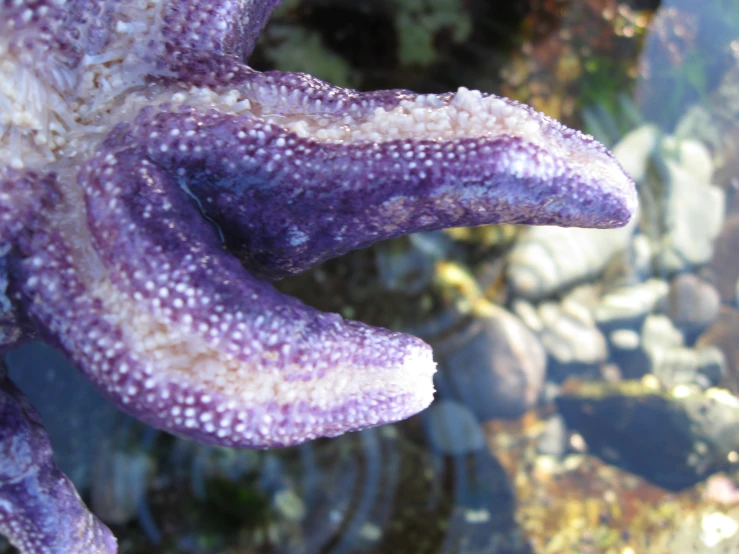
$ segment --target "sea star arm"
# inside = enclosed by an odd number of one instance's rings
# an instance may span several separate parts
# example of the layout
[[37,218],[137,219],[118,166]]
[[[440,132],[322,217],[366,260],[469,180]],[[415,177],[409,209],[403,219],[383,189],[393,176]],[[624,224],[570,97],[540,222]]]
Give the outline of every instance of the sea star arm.
[[[205,112],[184,104],[176,112],[142,113],[132,139],[146,146],[148,156],[170,172],[179,171],[183,185],[196,197],[204,213],[218,222],[231,248],[241,254],[250,271],[269,279],[298,273],[319,262],[376,242],[417,231],[494,223],[515,223],[613,228],[628,223],[637,202],[633,185],[614,158],[597,142],[513,101],[462,89],[454,95],[417,95],[404,91],[384,91],[365,94],[339,89],[300,74],[245,74],[235,91],[247,98],[248,113],[231,106]],[[288,85],[292,95],[280,95],[279,90]]]
[[[461,88],[456,94],[422,95],[403,90],[363,92],[337,87],[305,74],[254,71],[240,61],[254,44],[249,43],[244,52],[222,46],[239,32],[205,23],[197,13],[200,2],[191,0],[165,16],[166,59],[172,75],[166,79],[179,113],[141,114],[134,134],[138,143],[147,145],[147,154],[170,171],[185,170],[184,179],[206,215],[218,221],[232,250],[237,251],[252,272],[267,279],[298,273],[319,262],[378,241],[421,230],[501,222],[592,227],[625,226],[637,206],[635,187],[618,163],[600,143],[514,101]],[[257,31],[276,2],[245,2],[242,17]]]
[[8,537],[13,544],[23,552],[41,554],[66,554],[70,553],[113,554],[117,551],[117,542],[110,531],[93,515],[88,511],[71,482],[55,465],[48,436],[37,413],[21,393],[6,376],[6,368],[0,362],[0,473],[0,533]]
[[100,153],[80,176],[85,189],[92,248],[82,241],[79,233],[40,230],[18,248],[23,252],[13,265],[18,297],[46,335],[112,400],[128,412],[162,429],[204,441],[234,446],[263,447],[282,446],[404,418],[422,409],[431,401],[433,364],[430,348],[418,339],[349,321],[333,314],[322,314],[276,292],[271,286],[251,276],[224,250],[211,224],[200,216],[194,203],[183,193],[176,178],[148,160],[139,149]]
[[282,0],[247,0],[212,3],[205,7],[202,0],[168,0],[163,13],[161,28],[154,29],[161,35],[156,37],[156,43],[151,45],[155,47],[162,43],[166,44],[171,58],[178,62],[185,53],[202,51],[211,56],[215,54],[223,54],[244,60],[252,51],[259,36],[269,17]]

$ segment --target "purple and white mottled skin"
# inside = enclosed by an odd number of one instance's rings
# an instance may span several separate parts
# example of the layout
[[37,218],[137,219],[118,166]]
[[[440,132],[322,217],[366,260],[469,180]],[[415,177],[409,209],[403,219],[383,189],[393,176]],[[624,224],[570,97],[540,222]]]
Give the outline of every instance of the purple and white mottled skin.
[[[321,313],[277,292],[265,281],[296,273],[326,259],[389,238],[421,230],[499,222],[596,227],[622,226],[631,218],[637,201],[633,184],[603,146],[519,104],[466,89],[437,97],[402,91],[357,92],[338,88],[303,74],[258,73],[243,63],[278,0],[0,0],[0,346],[3,352],[37,335],[58,347],[116,406],[154,426],[208,443],[251,448],[279,447],[403,419],[425,408],[433,398],[431,349],[418,339]],[[52,464],[48,439],[32,409],[3,372],[0,389],[0,529],[22,552],[116,552],[115,542],[107,529],[87,512],[68,480]]]

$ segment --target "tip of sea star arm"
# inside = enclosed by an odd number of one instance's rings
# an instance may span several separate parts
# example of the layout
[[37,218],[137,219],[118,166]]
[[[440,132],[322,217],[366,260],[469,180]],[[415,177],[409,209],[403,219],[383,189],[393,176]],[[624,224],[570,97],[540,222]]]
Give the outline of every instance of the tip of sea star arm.
[[0,482],[0,530],[22,554],[59,553],[116,554],[118,545],[111,532],[86,508],[70,481],[54,464],[49,440],[38,415],[19,391],[7,377],[4,368],[0,367]]

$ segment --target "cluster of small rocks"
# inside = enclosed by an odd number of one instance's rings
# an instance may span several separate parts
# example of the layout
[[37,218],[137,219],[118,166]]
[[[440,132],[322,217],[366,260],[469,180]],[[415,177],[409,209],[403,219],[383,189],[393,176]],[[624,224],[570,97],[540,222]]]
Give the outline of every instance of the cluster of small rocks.
[[[438,399],[422,416],[431,450],[454,460],[475,460],[490,451],[500,461],[516,492],[516,517],[528,545],[521,552],[645,552],[656,553],[735,552],[739,540],[739,304],[739,210],[729,182],[715,176],[713,152],[699,141],[664,135],[650,124],[630,132],[614,149],[618,158],[639,183],[641,212],[627,228],[609,231],[554,228],[525,229],[504,253],[505,264],[498,282],[470,264],[468,278],[481,284],[477,290],[459,277],[441,289],[454,306],[434,329],[442,338],[433,341],[439,362]],[[432,258],[427,282],[439,285],[439,257]],[[480,309],[482,295],[499,304]],[[446,260],[456,250],[443,240]]]
[[[734,468],[739,448],[739,399],[732,395],[739,389],[739,313],[736,309],[739,272],[733,240],[739,245],[739,223],[724,188],[713,183],[714,165],[710,152],[700,141],[665,135],[652,125],[645,125],[627,134],[613,150],[621,163],[636,179],[640,192],[640,214],[627,226],[616,231],[543,227],[527,229],[506,254],[507,301],[504,308],[480,310],[470,301],[469,322],[456,332],[457,342],[452,349],[439,348],[441,369],[437,383],[441,400],[455,406],[433,414],[431,422],[468,421],[459,428],[468,429],[471,415],[481,423],[498,418],[516,418],[535,407],[545,406],[553,399],[570,432],[577,432],[592,453],[671,490],[689,487],[715,472]],[[449,453],[460,452],[459,437],[469,437],[468,448],[480,444],[474,433],[464,432],[447,444]]]

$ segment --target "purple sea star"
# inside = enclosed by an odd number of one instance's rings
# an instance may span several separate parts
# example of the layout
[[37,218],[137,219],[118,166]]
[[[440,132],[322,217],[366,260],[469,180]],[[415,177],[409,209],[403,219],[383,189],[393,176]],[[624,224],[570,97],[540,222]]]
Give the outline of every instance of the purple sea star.
[[[118,407],[154,426],[208,443],[255,448],[283,446],[403,419],[425,408],[433,398],[431,349],[418,339],[320,313],[276,292],[266,281],[293,274],[335,255],[414,231],[500,222],[607,227],[625,225],[636,207],[634,185],[602,145],[515,102],[464,89],[437,97],[398,90],[365,93],[337,88],[306,75],[254,71],[243,62],[278,0],[2,0],[0,16],[0,294],[0,342],[3,352],[38,335],[57,347]],[[47,436],[37,415],[3,372],[0,376],[0,530],[24,553],[116,552],[115,539],[85,508],[68,480],[54,466]]]

